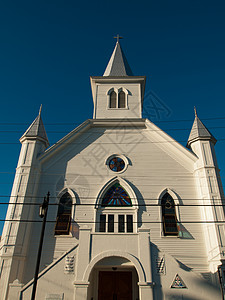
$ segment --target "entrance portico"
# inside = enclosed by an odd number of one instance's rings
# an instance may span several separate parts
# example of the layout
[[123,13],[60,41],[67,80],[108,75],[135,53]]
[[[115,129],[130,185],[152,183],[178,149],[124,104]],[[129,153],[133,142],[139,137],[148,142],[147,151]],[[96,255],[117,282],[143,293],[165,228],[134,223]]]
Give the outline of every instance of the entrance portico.
[[[119,300],[120,294],[120,286],[123,285],[132,290],[128,295],[127,300],[133,300],[138,298],[142,300],[148,299],[153,300],[151,258],[149,238],[149,230],[143,229],[139,229],[139,233],[130,235],[123,234],[123,240],[118,235],[116,239],[114,234],[110,236],[112,244],[104,242],[102,239],[107,237],[97,233],[91,233],[91,231],[84,227],[84,232],[81,227],[80,232],[80,243],[83,246],[78,250],[76,262],[77,275],[75,279],[75,300],[92,300],[101,300],[104,294],[103,285],[108,285],[111,290],[111,295],[114,299]],[[115,280],[113,272],[118,273],[118,279]],[[116,281],[114,285],[110,285],[110,281]],[[101,245],[101,249],[98,249],[97,245]],[[124,251],[115,249],[122,248],[124,249]],[[124,242],[126,240],[126,244],[122,247]],[[86,262],[86,269],[84,263],[84,262]],[[129,252],[125,250],[130,249]]]

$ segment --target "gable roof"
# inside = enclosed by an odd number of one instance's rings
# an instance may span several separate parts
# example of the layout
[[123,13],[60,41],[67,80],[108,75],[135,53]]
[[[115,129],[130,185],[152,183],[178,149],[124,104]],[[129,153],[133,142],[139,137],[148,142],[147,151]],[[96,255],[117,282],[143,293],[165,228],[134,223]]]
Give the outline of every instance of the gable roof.
[[104,73],[103,76],[119,76],[117,77],[124,76],[133,76],[133,73],[130,67],[123,51],[120,45],[119,41],[117,41],[117,42],[111,57]]
[[172,157],[180,164],[188,170],[192,172],[194,164],[197,158],[195,154],[191,152],[158,127],[153,123],[147,119],[126,119],[122,120],[118,119],[88,119],[76,128],[69,133],[55,144],[46,150],[43,154],[39,156],[39,159],[42,164],[48,160],[57,153],[61,152],[65,147],[69,150],[70,145],[75,143],[76,139],[91,128],[95,127],[102,128],[110,128],[129,127],[139,129],[146,129],[141,133],[151,142],[156,143],[158,147]]

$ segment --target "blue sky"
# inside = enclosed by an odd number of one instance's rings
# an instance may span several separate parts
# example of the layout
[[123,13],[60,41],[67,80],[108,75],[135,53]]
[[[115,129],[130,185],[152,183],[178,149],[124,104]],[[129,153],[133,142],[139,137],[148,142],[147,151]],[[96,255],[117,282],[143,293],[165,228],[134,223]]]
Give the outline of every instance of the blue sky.
[[[9,0],[0,2],[0,97],[1,101],[0,120],[0,158],[1,162],[0,179],[0,195],[10,195],[20,149],[19,138],[37,115],[40,105],[43,104],[42,116],[51,145],[85,120],[92,117],[93,108],[89,76],[102,76],[115,44],[113,37],[118,33],[125,38],[120,42],[134,74],[147,76],[145,115],[173,137],[185,145],[194,119],[193,107],[196,106],[200,118],[218,140],[216,149],[223,185],[225,185],[225,163],[223,155],[225,144],[224,136],[225,122],[225,91],[224,87],[225,73],[225,1],[207,1],[170,1],[166,0],[158,1],[147,0],[143,1],[94,1],[86,2],[67,0],[13,1]],[[7,206],[0,205],[0,219],[4,218]],[[6,202],[9,198],[1,197],[0,202]],[[0,221],[0,232],[4,223]]]

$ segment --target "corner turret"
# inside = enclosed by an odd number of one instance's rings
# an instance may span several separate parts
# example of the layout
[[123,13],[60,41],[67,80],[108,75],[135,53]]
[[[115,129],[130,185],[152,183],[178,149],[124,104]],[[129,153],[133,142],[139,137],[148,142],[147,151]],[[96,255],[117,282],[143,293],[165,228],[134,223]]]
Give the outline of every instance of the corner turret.
[[217,140],[200,120],[195,109],[195,118],[187,144],[187,147],[191,149],[195,153],[198,158],[195,164],[194,169],[195,177],[197,181],[197,190],[199,197],[200,210],[203,222],[202,226],[203,226],[205,238],[205,242],[210,270],[212,273],[216,273],[219,265],[225,261],[225,227],[219,222],[224,222],[224,212],[223,207],[224,195],[217,162],[214,146]]
[[46,148],[49,146],[49,143],[45,129],[41,116],[42,105],[41,105],[38,116],[36,118],[26,131],[22,136],[20,139],[21,144],[25,139],[37,139],[41,141],[45,144]]
[[[1,299],[7,299],[7,282],[13,282],[16,280],[19,282],[23,282],[24,278],[23,278],[25,262],[27,258],[30,237],[32,233],[30,223],[24,223],[19,220],[29,220],[34,218],[34,211],[35,205],[21,205],[28,203],[34,203],[38,200],[35,195],[39,180],[41,169],[38,157],[49,146],[49,142],[46,133],[41,116],[41,107],[37,117],[20,139],[22,145],[21,149],[10,200],[10,204],[6,218],[9,221],[5,223],[3,231],[1,245],[0,254],[7,253],[7,267],[9,271],[5,272],[5,276],[4,281],[1,281],[0,285],[0,289],[4,291]],[[17,265],[18,269],[10,268],[13,264]],[[8,244],[8,240],[10,240],[10,247]],[[21,248],[21,240],[23,244]]]
[[206,127],[201,121],[198,117],[197,113],[196,108],[194,108],[195,114],[195,119],[189,136],[187,144],[187,147],[190,148],[192,143],[198,140],[208,140],[212,142],[215,145],[217,141],[216,139],[210,132]]

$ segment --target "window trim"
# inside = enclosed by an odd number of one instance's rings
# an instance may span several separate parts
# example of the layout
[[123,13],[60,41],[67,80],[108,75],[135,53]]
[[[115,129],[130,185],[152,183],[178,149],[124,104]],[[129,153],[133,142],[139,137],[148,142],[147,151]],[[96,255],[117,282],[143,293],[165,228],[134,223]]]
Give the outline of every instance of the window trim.
[[[108,170],[113,173],[116,174],[120,174],[126,171],[128,167],[128,165],[130,165],[129,161],[127,157],[121,154],[114,154],[110,155],[110,156],[106,158],[105,162],[105,166],[106,165]],[[119,157],[120,158],[124,161],[125,165],[123,169],[120,171],[116,172],[110,169],[109,164],[110,161],[114,158],[116,157]]]
[[[95,208],[96,212],[95,213],[95,232],[100,234],[103,233],[103,232],[99,232],[100,216],[102,214],[111,214],[109,213],[116,215],[122,214],[127,215],[133,215],[133,234],[137,233],[138,225],[138,211],[139,209],[138,204],[137,197],[134,191],[128,182],[124,179],[118,176],[114,176],[111,180],[107,181],[103,187],[100,190],[96,199]],[[132,206],[120,206],[122,207],[116,206],[108,206],[102,207],[101,204],[103,198],[105,194],[115,183],[119,183],[125,190],[128,194],[131,200],[132,204]],[[114,230],[114,234],[121,234],[118,230]]]
[[[127,110],[129,109],[128,104],[128,95],[130,94],[128,90],[122,87],[118,89],[116,88],[112,88],[107,91],[107,109],[110,110]],[[121,107],[120,109],[119,104],[119,94],[120,92],[124,92],[125,96],[125,107]],[[111,97],[110,97],[112,92],[115,92],[116,94],[116,106],[115,108],[110,107],[111,101]]]
[[[97,225],[95,231],[96,232],[104,234],[133,234],[137,233],[137,212],[129,208],[127,210],[123,208],[118,211],[119,210],[113,209],[99,209],[98,214]],[[114,217],[114,231],[109,231],[108,229],[109,223],[108,219],[112,214]],[[124,231],[119,231],[119,216],[124,216]],[[133,231],[132,232],[127,230],[128,228],[127,216],[132,216],[132,227]],[[101,231],[101,221],[100,223],[101,216],[106,216],[105,219],[105,226],[104,224],[105,231]]]
[[[56,237],[60,237],[60,236],[64,237],[68,237],[72,236],[71,229],[72,224],[72,220],[75,218],[75,205],[73,205],[77,203],[77,201],[76,196],[74,192],[69,188],[65,188],[57,195],[55,203],[57,204],[56,208],[57,206],[56,214],[54,230],[54,235]],[[71,208],[69,226],[68,233],[64,233],[58,234],[55,233],[56,232],[56,228],[58,217],[58,211],[59,205],[61,198],[67,193],[68,193],[70,197],[72,202],[72,206]]]
[[[180,213],[179,206],[176,205],[179,205],[181,203],[181,199],[178,194],[171,189],[169,188],[165,188],[160,194],[158,198],[160,200],[158,200],[160,219],[161,220],[160,227],[161,237],[170,238],[179,238],[179,228],[178,224],[180,223]],[[172,198],[174,202],[175,206],[175,215],[177,227],[178,232],[177,235],[166,235],[164,229],[164,223],[162,209],[162,199],[167,192]]]

